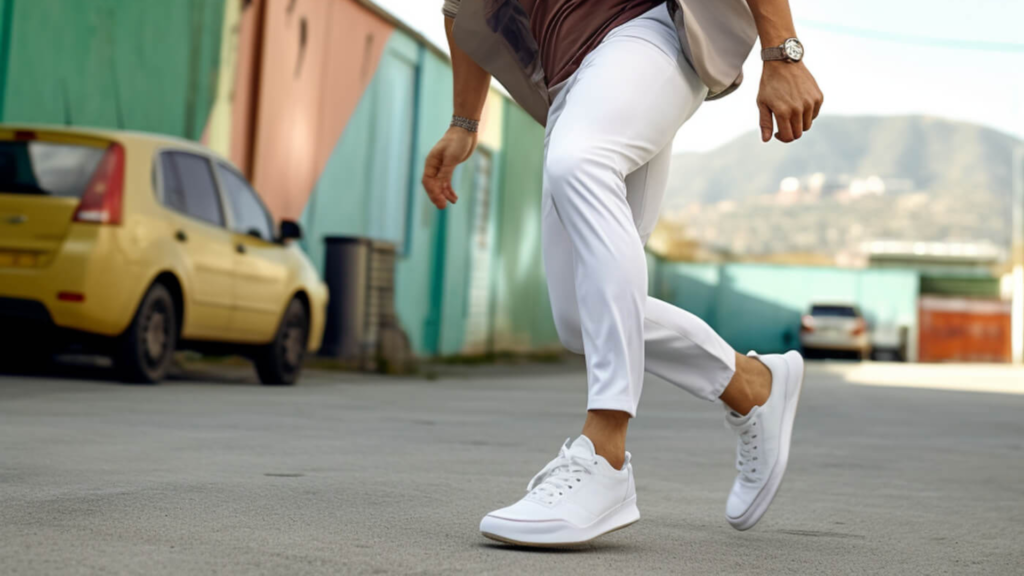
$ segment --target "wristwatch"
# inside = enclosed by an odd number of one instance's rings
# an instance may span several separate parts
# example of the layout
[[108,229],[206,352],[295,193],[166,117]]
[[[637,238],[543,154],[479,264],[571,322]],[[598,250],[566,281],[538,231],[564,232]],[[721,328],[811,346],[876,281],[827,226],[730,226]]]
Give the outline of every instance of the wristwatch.
[[780,46],[765,48],[762,50],[761,55],[763,61],[776,61],[799,62],[802,58],[804,54],[804,48],[801,42],[796,38],[788,38]]

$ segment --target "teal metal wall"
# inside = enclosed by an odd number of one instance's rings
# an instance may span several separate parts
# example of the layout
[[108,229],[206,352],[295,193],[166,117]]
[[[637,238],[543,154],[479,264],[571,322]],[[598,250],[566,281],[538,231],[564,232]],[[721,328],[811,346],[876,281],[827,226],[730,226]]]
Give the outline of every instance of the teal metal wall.
[[526,350],[557,344],[541,269],[539,243],[539,208],[542,129],[513,103],[505,101],[502,146],[496,151],[482,146],[476,155],[457,169],[453,181],[460,198],[458,204],[440,212],[428,200],[418,180],[427,154],[448,126],[452,97],[451,64],[399,30],[392,33],[371,83],[365,91],[318,180],[301,219],[306,235],[303,246],[322,273],[324,262],[324,238],[331,236],[359,236],[394,242],[399,248],[395,295],[396,310],[416,352],[422,355],[454,355],[464,350],[471,275],[470,253],[476,213],[474,178],[481,153],[488,155],[492,165],[490,212],[486,216],[494,230],[491,258],[494,326],[493,351]]
[[405,258],[401,260],[397,271],[396,306],[401,320],[418,354],[435,355],[439,353],[439,335],[442,321],[440,303],[444,290],[444,255],[446,251],[446,238],[442,233],[446,214],[437,210],[429,201],[419,182],[420,168],[424,165],[427,154],[448,126],[452,97],[452,80],[450,64],[431,52],[424,49],[417,87],[417,122],[415,128],[414,154],[411,163],[415,176],[411,185],[408,218],[410,235]]
[[549,298],[540,257],[540,219],[544,129],[519,107],[511,102],[505,102],[503,159],[500,166],[497,223],[497,258],[495,276],[495,345],[497,349],[519,351],[560,347],[551,314]]
[[358,236],[393,242],[403,253],[408,242],[407,209],[411,190],[412,158],[414,144],[417,86],[417,71],[421,48],[405,35],[395,33],[390,38],[374,77],[364,93],[317,181],[302,218],[308,232],[305,246],[313,261],[323,265],[323,237],[337,235]]
[[776,352],[795,347],[798,343],[800,318],[814,302],[845,302],[858,304],[870,324],[894,324],[907,326],[910,331],[910,353],[916,354],[918,315],[919,275],[914,271],[869,269],[859,270],[743,264],[700,264],[657,262],[652,294],[687,310],[706,321],[736,349]]
[[[406,35],[397,31],[390,36],[374,76],[344,130],[314,188],[301,220],[306,233],[303,246],[322,273],[324,264],[324,238],[331,236],[358,236],[393,242],[400,254],[396,275],[396,308],[416,351],[424,354],[436,345],[427,337],[432,295],[431,284],[438,218],[436,212],[419,190],[416,167],[421,165],[438,132],[446,127],[445,114],[423,113],[424,109],[435,110],[451,103],[450,68]],[[430,325],[429,331],[436,332],[436,325]]]
[[0,0],[0,118],[6,122],[52,123],[126,128],[168,134],[195,139],[200,139],[215,96],[224,7],[224,0],[180,0],[168,1],[118,0]]
[[[442,292],[440,296],[440,333],[436,348],[437,353],[443,355],[459,354],[464,350],[469,307],[471,267],[470,252],[474,230],[477,198],[474,183],[482,154],[490,154],[493,160],[498,152],[479,148],[468,161],[458,168],[453,178],[453,187],[459,197],[458,205],[445,210],[442,217],[445,242]],[[495,253],[492,248],[490,257],[494,259]],[[492,191],[494,185],[492,176]]]

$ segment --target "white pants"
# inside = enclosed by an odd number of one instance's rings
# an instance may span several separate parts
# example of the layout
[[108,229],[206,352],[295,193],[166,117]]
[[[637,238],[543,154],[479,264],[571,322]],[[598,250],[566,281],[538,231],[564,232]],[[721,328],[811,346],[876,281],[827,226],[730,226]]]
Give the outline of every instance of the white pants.
[[650,372],[706,400],[717,400],[735,372],[734,350],[700,318],[648,295],[646,261],[643,246],[655,226],[667,182],[672,140],[679,129],[706,97],[707,89],[682,55],[678,37],[664,4],[611,32],[597,48],[586,57],[574,75],[553,90],[554,97],[546,128],[542,210],[542,249],[554,319],[561,342],[567,349],[586,356],[588,383],[588,409],[621,410],[635,416],[641,394],[644,372]]

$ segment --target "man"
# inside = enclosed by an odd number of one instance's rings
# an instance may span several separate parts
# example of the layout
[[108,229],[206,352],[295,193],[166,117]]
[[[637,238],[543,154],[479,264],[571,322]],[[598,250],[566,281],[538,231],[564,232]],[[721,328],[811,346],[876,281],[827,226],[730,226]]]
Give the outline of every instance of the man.
[[523,546],[557,546],[581,543],[639,521],[632,467],[625,443],[629,419],[636,415],[645,370],[704,399],[724,402],[728,426],[737,434],[737,477],[726,501],[726,520],[742,531],[759,521],[779,488],[786,467],[794,418],[803,378],[803,360],[796,351],[781,355],[738,354],[701,319],[648,295],[644,244],[654,227],[666,185],[673,137],[704,100],[725,96],[742,82],[742,64],[759,35],[764,63],[758,99],[762,140],[774,137],[785,143],[800,138],[817,116],[824,97],[802,62],[803,47],[797,40],[787,0],[527,0],[446,0],[444,8],[454,76],[454,113],[451,127],[428,155],[422,181],[431,201],[441,210],[458,199],[450,185],[454,168],[473,154],[477,128],[492,73],[533,117],[546,126],[542,205],[542,249],[554,319],[561,342],[574,353],[585,354],[588,380],[588,410],[581,436],[534,476],[520,502],[485,515],[479,528],[486,537]]

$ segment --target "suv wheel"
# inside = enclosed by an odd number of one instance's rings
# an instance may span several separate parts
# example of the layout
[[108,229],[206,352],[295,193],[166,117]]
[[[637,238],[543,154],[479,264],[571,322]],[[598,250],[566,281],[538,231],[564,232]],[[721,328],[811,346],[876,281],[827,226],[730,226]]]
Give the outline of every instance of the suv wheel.
[[150,287],[143,299],[130,326],[119,338],[115,356],[115,364],[123,380],[127,382],[140,383],[157,383],[165,377],[171,363],[178,336],[177,315],[173,298],[165,286],[158,283]]
[[302,303],[294,298],[288,306],[272,342],[257,352],[254,359],[256,368],[260,381],[267,385],[291,385],[295,383],[301,371],[308,340],[308,316]]

